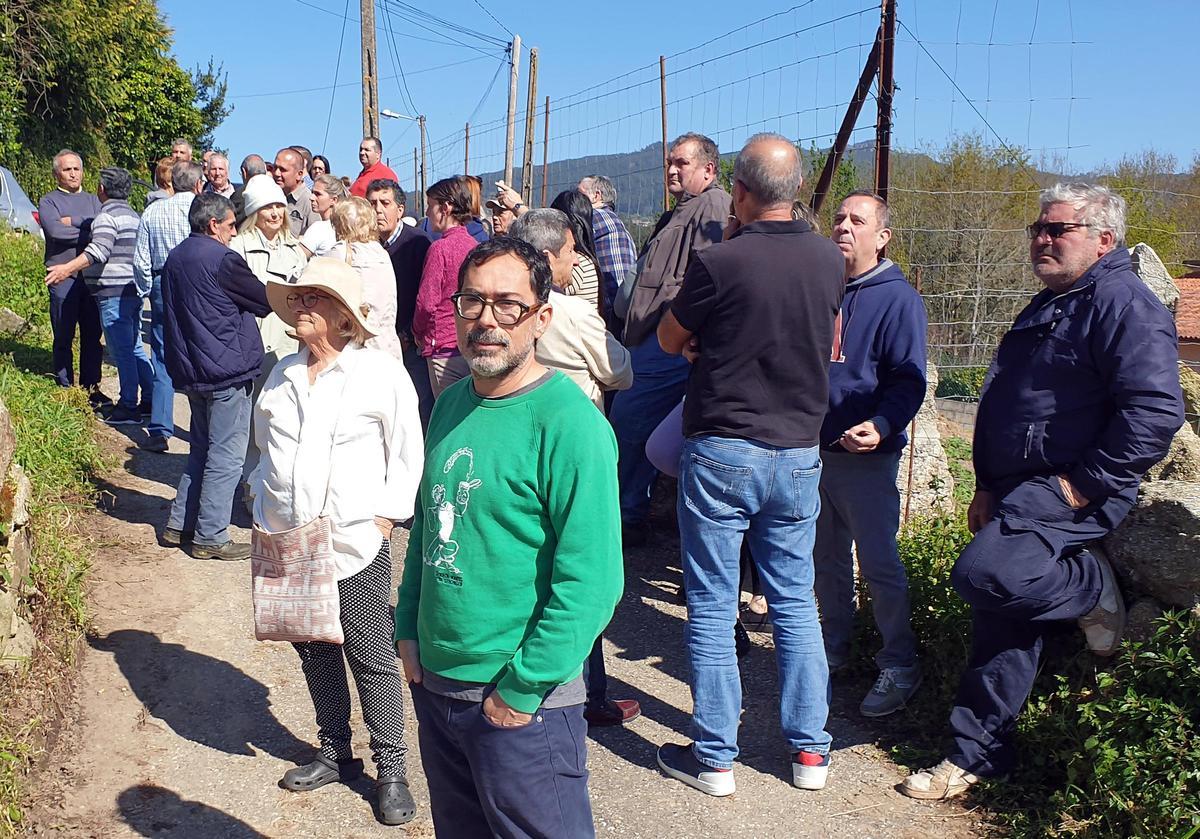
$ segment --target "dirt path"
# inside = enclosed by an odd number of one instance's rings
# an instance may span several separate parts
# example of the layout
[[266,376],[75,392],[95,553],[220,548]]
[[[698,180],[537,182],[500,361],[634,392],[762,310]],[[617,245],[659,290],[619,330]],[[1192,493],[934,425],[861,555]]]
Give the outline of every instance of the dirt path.
[[[420,809],[418,819],[402,829],[377,825],[366,800],[370,781],[351,787],[333,785],[307,795],[284,792],[275,783],[287,768],[310,757],[317,732],[297,657],[288,645],[253,640],[247,563],[196,562],[178,550],[159,547],[156,539],[186,455],[187,441],[177,436],[168,455],[142,453],[122,432],[102,426],[101,435],[123,465],[105,480],[102,508],[91,520],[101,544],[92,576],[95,629],[85,650],[73,718],[46,766],[31,823],[34,836],[310,837],[433,836],[427,790],[416,751],[415,724],[409,716],[410,780]],[[735,797],[713,800],[659,774],[653,752],[662,741],[685,742],[690,708],[682,634],[685,611],[674,596],[679,578],[676,542],[663,539],[654,548],[629,554],[626,595],[608,634],[610,695],[639,699],[644,715],[624,729],[598,730],[590,741],[591,792],[598,835],[626,837],[968,837],[985,835],[976,819],[961,808],[913,803],[892,790],[903,774],[872,742],[872,736],[856,718],[857,696],[836,694],[830,727],[836,751],[828,789],[808,794],[790,787],[786,756],[779,738],[774,666],[768,638],[761,637],[745,668],[747,695]],[[356,751],[368,758],[367,739],[356,710]],[[186,428],[186,403],[180,398],[176,415]]]

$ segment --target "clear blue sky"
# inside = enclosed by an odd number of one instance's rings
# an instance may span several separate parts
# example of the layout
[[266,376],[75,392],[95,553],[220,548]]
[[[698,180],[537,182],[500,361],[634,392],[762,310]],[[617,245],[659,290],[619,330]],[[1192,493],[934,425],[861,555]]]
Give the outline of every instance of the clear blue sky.
[[[879,22],[876,0],[786,0],[774,3],[736,3],[695,0],[686,4],[620,0],[597,4],[444,0],[435,4],[411,4],[497,41],[508,41],[510,29],[540,51],[539,100],[551,96],[551,159],[638,149],[660,136],[657,56],[668,57],[669,134],[695,129],[713,135],[724,150],[736,148],[754,130],[774,130],[823,146],[830,142]],[[896,59],[895,143],[902,148],[937,148],[955,133],[976,132],[1064,159],[1068,169],[1083,172],[1149,147],[1174,155],[1185,169],[1200,147],[1200,114],[1194,90],[1200,3],[1195,0],[1052,0],[901,0]],[[269,155],[285,144],[300,143],[330,157],[336,173],[355,175],[361,126],[358,2],[350,0],[160,0],[160,7],[175,32],[175,54],[186,67],[214,58],[227,69],[233,112],[216,134],[235,162],[250,151]],[[463,169],[462,126],[472,114],[471,169],[500,169],[508,77],[498,46],[472,35],[419,28],[393,0],[377,9],[381,107],[426,114],[433,148],[431,179]],[[383,120],[383,142],[406,187],[410,182],[417,127],[406,120]],[[861,119],[855,140],[872,137],[873,112]],[[336,92],[332,90],[344,9],[347,13]],[[523,50],[518,110],[524,111],[527,52]],[[949,74],[984,116],[980,118],[945,76]],[[538,117],[535,161],[541,163],[542,123]],[[408,96],[396,76],[397,61],[407,76]],[[524,125],[518,122],[517,167]],[[608,82],[572,99],[568,94]]]

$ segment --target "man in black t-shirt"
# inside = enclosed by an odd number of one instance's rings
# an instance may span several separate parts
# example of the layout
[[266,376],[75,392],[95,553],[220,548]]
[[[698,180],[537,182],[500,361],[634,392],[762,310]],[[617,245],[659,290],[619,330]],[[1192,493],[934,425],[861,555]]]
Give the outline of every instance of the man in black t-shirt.
[[792,758],[793,784],[802,789],[822,789],[826,783],[831,739],[826,731],[828,674],[813,590],[813,547],[819,502],[820,430],[827,405],[828,371],[836,317],[844,290],[844,260],[836,245],[790,215],[791,204],[802,179],[797,148],[781,135],[761,134],[751,138],[735,162],[733,200],[741,228],[728,240],[693,255],[679,292],[656,331],[663,350],[677,354],[687,349],[694,359],[687,386],[683,420],[685,439],[680,465],[678,516],[689,618],[688,642],[692,673],[694,743],[661,746],[657,763],[667,774],[711,795],[732,794],[741,694],[732,632],[738,609],[739,552],[744,537],[759,571],[771,612],[780,677],[782,727]]

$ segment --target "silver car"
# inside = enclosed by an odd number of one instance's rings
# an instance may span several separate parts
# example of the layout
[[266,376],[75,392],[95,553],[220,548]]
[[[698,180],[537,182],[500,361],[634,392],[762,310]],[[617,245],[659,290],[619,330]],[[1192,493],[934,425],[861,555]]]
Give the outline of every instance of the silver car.
[[0,222],[15,230],[44,238],[36,206],[32,203],[8,168],[0,166]]

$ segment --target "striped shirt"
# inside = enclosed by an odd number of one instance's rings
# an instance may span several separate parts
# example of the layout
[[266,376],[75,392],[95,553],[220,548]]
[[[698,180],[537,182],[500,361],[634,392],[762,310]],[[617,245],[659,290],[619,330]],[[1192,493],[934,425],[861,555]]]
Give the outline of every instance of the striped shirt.
[[572,269],[570,282],[563,290],[566,295],[577,296],[588,301],[594,307],[598,305],[599,280],[595,263],[587,255],[577,254],[578,263]]
[[92,220],[90,241],[84,251],[91,261],[91,266],[83,271],[84,280],[94,292],[102,295],[117,294],[127,285],[134,281],[133,259],[139,222],[139,216],[124,199],[110,199],[103,204],[100,213]]
[[149,292],[153,277],[159,274],[171,250],[190,235],[189,211],[195,194],[186,191],[155,202],[146,208],[137,232],[134,256],[134,277],[140,291],[144,294]]
[[594,207],[592,213],[594,240],[599,272],[604,282],[606,301],[609,309],[617,291],[624,281],[626,275],[636,270],[636,255],[633,240],[622,222],[614,211],[606,207]]

